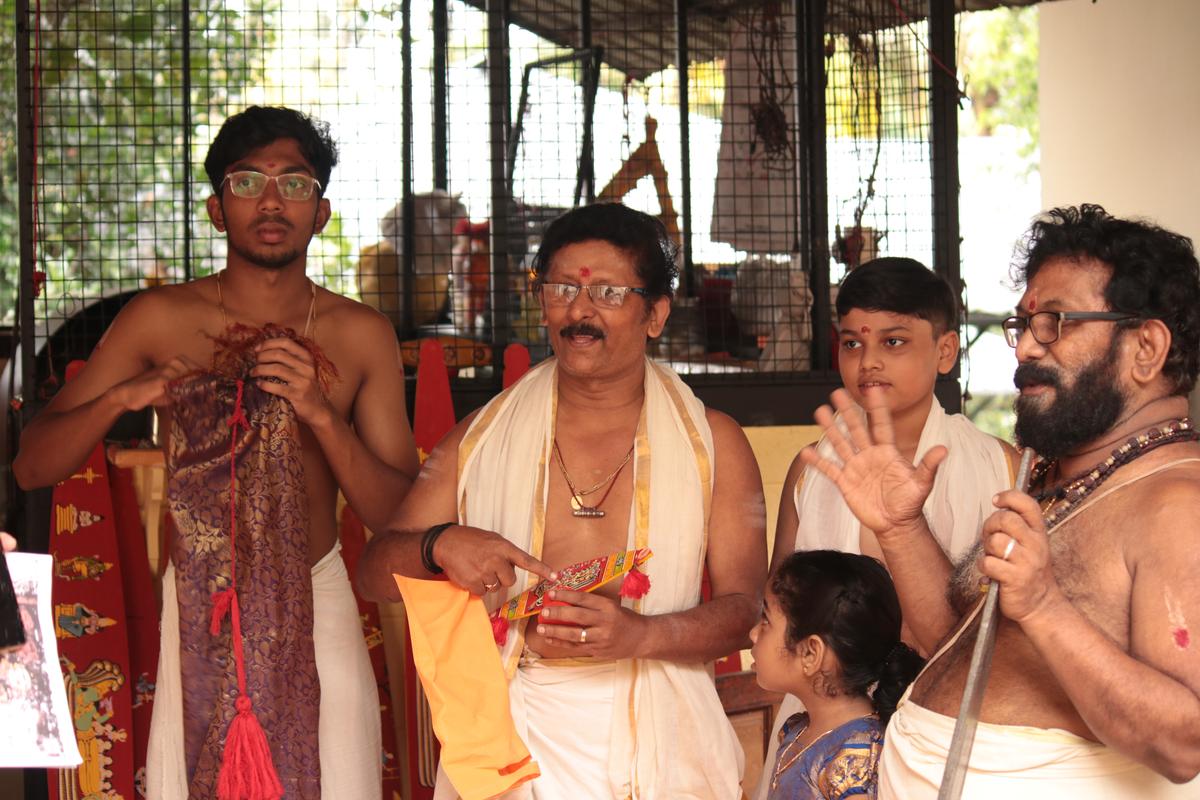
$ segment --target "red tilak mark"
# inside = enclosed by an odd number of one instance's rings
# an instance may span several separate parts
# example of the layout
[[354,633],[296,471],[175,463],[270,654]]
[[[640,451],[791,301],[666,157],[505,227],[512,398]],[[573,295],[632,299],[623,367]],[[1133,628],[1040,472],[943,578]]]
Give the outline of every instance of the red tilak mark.
[[590,269],[586,267],[582,267],[580,271],[580,275],[585,278],[590,276]]
[[866,335],[870,333],[870,327],[865,325],[861,327],[860,332],[864,335]]
[[1037,305],[1036,297],[1031,297],[1029,303],[1029,309],[1031,313],[1036,311]]
[[1173,637],[1176,644],[1180,649],[1186,649],[1190,644],[1190,636],[1188,630],[1185,628],[1178,628],[1173,631]]

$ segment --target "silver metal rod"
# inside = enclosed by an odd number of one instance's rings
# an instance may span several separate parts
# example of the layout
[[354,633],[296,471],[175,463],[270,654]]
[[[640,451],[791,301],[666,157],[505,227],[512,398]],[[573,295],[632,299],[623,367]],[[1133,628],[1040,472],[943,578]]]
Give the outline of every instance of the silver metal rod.
[[[998,623],[998,596],[999,584],[993,580],[989,583],[980,615],[980,623],[958,714],[938,795],[938,800],[959,800],[962,794],[985,688],[990,672]],[[1032,448],[1026,447],[1023,452],[1016,479],[1016,488],[1027,492],[1030,469],[1034,455]]]

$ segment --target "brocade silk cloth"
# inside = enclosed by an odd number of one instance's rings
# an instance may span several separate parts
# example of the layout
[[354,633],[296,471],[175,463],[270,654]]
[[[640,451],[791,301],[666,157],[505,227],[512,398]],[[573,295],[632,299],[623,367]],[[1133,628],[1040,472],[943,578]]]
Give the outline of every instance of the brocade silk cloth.
[[883,728],[877,715],[870,715],[849,721],[821,735],[806,746],[800,746],[798,740],[810,724],[807,713],[801,711],[788,719],[780,733],[779,758],[765,773],[770,788],[767,800],[875,800],[877,793],[877,765],[883,745]]
[[[588,758],[600,758],[608,779],[608,796],[638,800],[738,800],[745,756],[720,702],[709,665],[652,659],[627,659],[617,662],[613,676],[611,725],[607,753],[588,753]],[[627,549],[650,547],[654,554],[644,567],[652,586],[646,597],[622,602],[643,615],[667,614],[695,607],[700,601],[712,497],[714,450],[704,406],[673,371],[646,358],[643,407],[634,440],[634,488]],[[550,461],[557,404],[557,360],[545,360],[479,411],[458,449],[459,522],[495,531],[536,557],[542,556]],[[510,703],[518,732],[526,738],[526,681],[515,680],[528,618],[513,625],[500,654],[509,680]],[[488,611],[537,583],[538,577],[517,569],[517,582],[505,592],[487,595]],[[561,725],[566,738],[574,727],[595,723],[588,708],[581,707]],[[527,800],[538,795],[536,779],[506,795],[506,800]],[[439,780],[435,798],[455,797],[446,781]],[[552,761],[538,761],[545,776]]]
[[238,693],[229,616],[225,617],[216,636],[210,634],[213,594],[230,586],[230,496],[231,420],[235,410],[238,377],[244,379],[243,409],[250,428],[238,430],[236,453],[237,495],[236,502],[237,590],[240,605],[248,694],[266,737],[287,800],[320,798],[318,732],[320,691],[314,655],[312,585],[308,557],[308,510],[296,417],[289,403],[258,388],[248,373],[254,363],[254,344],[283,334],[314,350],[315,346],[290,331],[271,326],[261,330],[232,326],[226,339],[219,340],[213,371],[182,378],[170,387],[175,411],[167,453],[169,506],[177,528],[172,554],[178,590],[185,752],[190,798],[215,798],[223,748]]

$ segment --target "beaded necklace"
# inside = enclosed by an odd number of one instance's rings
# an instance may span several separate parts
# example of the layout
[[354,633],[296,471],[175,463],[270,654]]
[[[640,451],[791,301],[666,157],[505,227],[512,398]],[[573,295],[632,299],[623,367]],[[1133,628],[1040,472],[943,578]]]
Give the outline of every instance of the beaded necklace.
[[1182,441],[1200,441],[1200,433],[1195,430],[1189,418],[1181,418],[1128,439],[1118,447],[1101,463],[1055,488],[1045,488],[1044,484],[1051,469],[1057,465],[1057,460],[1041,460],[1035,465],[1030,483],[1031,487],[1042,487],[1033,495],[1040,503],[1048,501],[1044,518],[1046,527],[1051,528],[1079,505],[1103,483],[1117,469],[1160,446]]

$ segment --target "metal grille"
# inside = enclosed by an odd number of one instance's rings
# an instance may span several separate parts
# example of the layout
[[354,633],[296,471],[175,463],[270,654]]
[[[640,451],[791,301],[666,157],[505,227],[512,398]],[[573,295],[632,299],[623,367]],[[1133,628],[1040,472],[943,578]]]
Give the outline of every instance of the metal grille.
[[[309,273],[324,286],[372,304],[392,319],[402,340],[447,336],[460,390],[473,406],[500,386],[494,355],[512,341],[528,344],[536,360],[548,354],[537,305],[527,292],[527,268],[545,222],[578,203],[614,199],[661,217],[683,247],[682,278],[670,323],[653,350],[699,385],[794,382],[830,365],[827,283],[872,254],[904,254],[932,262],[934,242],[928,24],[910,2],[831,2],[823,16],[810,3],[676,3],[522,0],[490,4],[443,0],[319,4],[309,0],[252,0],[239,4],[123,0],[103,6],[48,3],[17,10],[28,23],[37,143],[36,256],[26,267],[46,273],[41,296],[32,302],[38,337],[37,390],[24,392],[32,409],[53,392],[67,358],[86,356],[122,301],[139,288],[206,275],[223,264],[224,242],[210,227],[202,207],[210,189],[199,165],[221,121],[250,103],[291,105],[329,122],[342,154],[328,191],[335,216],[310,248]],[[412,363],[418,347],[403,348]]]

